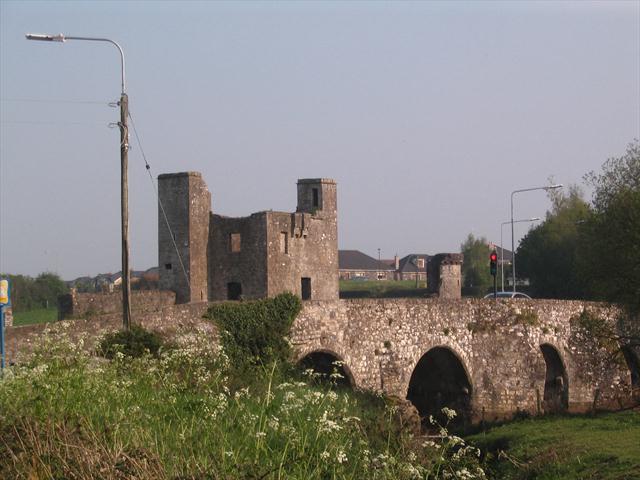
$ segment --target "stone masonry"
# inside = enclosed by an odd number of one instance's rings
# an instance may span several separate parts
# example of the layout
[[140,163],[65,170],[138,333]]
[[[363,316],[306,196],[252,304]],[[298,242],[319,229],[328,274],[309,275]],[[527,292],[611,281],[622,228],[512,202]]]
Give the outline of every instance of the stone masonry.
[[[443,396],[442,403],[469,409],[465,413],[469,421],[490,421],[509,417],[522,411],[534,414],[560,410],[582,412],[594,409],[614,409],[627,406],[640,391],[639,351],[625,348],[625,357],[612,362],[610,346],[602,345],[577,327],[576,318],[584,311],[592,312],[605,322],[613,322],[619,313],[616,308],[601,304],[576,301],[469,299],[455,300],[430,299],[361,299],[357,300],[306,301],[292,328],[291,337],[297,362],[317,352],[344,362],[344,370],[352,387],[384,392],[404,399],[411,395],[416,406],[429,397]],[[98,336],[121,325],[121,313],[104,313],[85,318],[52,324],[7,328],[8,363],[27,362],[28,353],[47,329],[63,328],[78,338]],[[218,341],[212,322],[201,319],[208,306],[206,302],[172,305],[157,300],[155,306],[133,312],[133,322],[167,334],[198,328],[210,329],[212,341]],[[420,368],[423,364],[433,368]]]
[[[300,179],[297,185],[298,203],[295,213],[264,211],[240,218],[230,218],[210,212],[210,194],[199,172],[186,172],[160,175],[158,179],[160,199],[164,208],[159,209],[159,248],[160,288],[176,291],[176,302],[181,303],[207,301],[249,299],[270,297],[286,291],[296,293],[304,299],[325,300],[336,300],[338,295],[337,202],[336,183],[330,179]],[[167,227],[167,220],[171,228],[173,236]]]
[[[211,196],[200,174],[196,172],[183,172],[185,173],[165,174],[158,176],[159,202],[165,208],[159,208],[159,270],[160,274],[159,288],[163,290],[175,291],[177,303],[183,303],[208,301],[208,281],[207,256],[209,237],[209,214],[211,206]],[[171,225],[173,236],[167,227],[167,222]]]
[[[601,304],[572,301],[534,300],[482,300],[476,299],[449,301],[438,299],[363,299],[332,302],[306,302],[294,325],[292,338],[299,360],[314,352],[323,352],[344,363],[344,369],[353,386],[406,398],[413,382],[421,380],[415,375],[419,363],[429,351],[447,350],[468,383],[457,394],[469,396],[469,421],[503,419],[521,410],[533,414],[554,411],[550,390],[560,387],[567,397],[566,411],[583,412],[594,408],[617,408],[630,402],[634,371],[623,361],[609,362],[610,354],[576,327],[575,319],[585,309],[595,312],[605,321],[613,321],[618,310]],[[558,353],[557,365],[548,364],[542,348]]]
[[435,294],[442,299],[461,299],[461,268],[463,261],[463,255],[454,253],[441,253],[430,258],[427,267],[428,289],[431,294]]

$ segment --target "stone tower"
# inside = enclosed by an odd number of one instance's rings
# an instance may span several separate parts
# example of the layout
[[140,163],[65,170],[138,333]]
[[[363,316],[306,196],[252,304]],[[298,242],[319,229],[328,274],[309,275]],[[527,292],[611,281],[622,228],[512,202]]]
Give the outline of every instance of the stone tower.
[[[158,177],[158,193],[161,204],[164,209],[159,206],[159,261],[160,289],[175,290],[177,303],[208,301],[207,250],[209,235],[209,219],[211,204],[211,196],[199,172],[180,172],[182,173],[163,174]],[[167,226],[167,220],[173,234],[173,239]]]
[[461,266],[463,262],[463,255],[458,253],[440,253],[430,258],[428,265],[428,289],[431,294],[436,294],[439,298],[448,299],[461,299]]
[[325,178],[320,178],[316,179],[299,179],[297,183],[297,212],[301,212],[310,213],[322,218],[332,218],[337,219],[337,188],[334,180]]

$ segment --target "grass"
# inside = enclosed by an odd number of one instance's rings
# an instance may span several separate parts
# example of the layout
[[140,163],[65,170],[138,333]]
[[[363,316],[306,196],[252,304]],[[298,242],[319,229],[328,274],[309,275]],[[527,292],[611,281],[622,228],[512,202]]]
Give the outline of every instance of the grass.
[[444,473],[469,472],[468,478],[483,478],[474,449],[465,446],[461,439],[446,435],[423,444],[403,430],[398,410],[384,398],[337,388],[331,384],[318,383],[316,375],[300,375],[287,365],[275,363],[245,374],[241,380],[229,378],[237,373],[225,355],[204,333],[185,332],[173,348],[162,350],[157,358],[149,355],[134,359],[117,353],[112,361],[86,354],[80,343],[72,343],[64,335],[45,337],[30,364],[9,369],[0,383],[0,478],[31,479],[67,478],[84,479],[277,479],[404,480],[442,478]]
[[640,412],[636,411],[600,414],[596,416],[576,416],[548,417],[516,421],[492,428],[488,432],[466,437],[469,442],[479,447],[485,454],[485,464],[491,477],[517,480],[532,479],[557,479],[576,480],[581,479],[604,480],[640,479]]
[[45,323],[50,322],[54,322],[58,320],[58,312],[57,308],[50,308],[46,309],[38,309],[21,312],[13,312],[13,325],[16,326]]
[[340,280],[339,284],[340,298],[389,298],[412,297],[425,296],[427,292],[426,285],[424,281],[419,282],[419,286],[417,289],[415,280],[394,281],[388,280],[384,281],[364,281]]

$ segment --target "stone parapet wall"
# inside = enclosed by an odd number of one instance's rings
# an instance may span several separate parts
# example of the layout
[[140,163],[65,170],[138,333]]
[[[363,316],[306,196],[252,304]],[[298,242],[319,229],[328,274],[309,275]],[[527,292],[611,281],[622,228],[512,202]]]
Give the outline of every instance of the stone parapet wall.
[[[26,361],[33,350],[41,341],[45,333],[52,332],[57,334],[64,333],[73,344],[82,341],[86,348],[90,348],[101,336],[108,332],[115,331],[122,328],[122,313],[114,313],[94,316],[88,319],[77,319],[60,321],[52,323],[11,327],[6,329],[6,352],[7,364],[20,364]],[[144,312],[132,312],[132,324],[142,326],[147,329],[160,333],[163,337],[171,339],[178,333],[192,331],[198,329],[210,332],[212,340],[217,342],[217,330],[214,323],[203,318],[209,306],[207,302],[175,305],[166,305],[160,308]]]
[[345,367],[358,387],[380,391],[406,399],[412,374],[419,360],[434,347],[445,347],[455,355],[464,367],[472,387],[471,398],[473,420],[494,420],[512,416],[516,412],[541,413],[545,386],[546,363],[541,350],[543,344],[551,345],[560,355],[568,377],[568,411],[582,411],[596,407],[618,406],[631,398],[630,372],[626,365],[607,363],[608,353],[575,329],[575,318],[586,308],[612,323],[619,311],[602,304],[566,301],[482,300],[399,299],[361,299],[330,302],[306,302],[293,327],[292,339],[299,359],[314,351],[328,352],[345,362]]
[[[79,293],[72,288],[71,293],[59,297],[58,301],[59,319],[83,318],[113,314],[120,314],[122,310],[122,292],[104,293]],[[174,305],[176,301],[176,295],[173,291],[151,290],[143,290],[139,291],[132,291],[131,300],[131,312],[149,312],[156,311],[166,306]]]

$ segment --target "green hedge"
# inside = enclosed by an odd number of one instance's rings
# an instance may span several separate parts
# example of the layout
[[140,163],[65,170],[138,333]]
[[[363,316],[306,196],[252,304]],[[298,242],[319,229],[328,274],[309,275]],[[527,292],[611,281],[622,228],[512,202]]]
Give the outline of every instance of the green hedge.
[[287,336],[293,322],[301,308],[301,302],[298,297],[290,293],[285,293],[272,298],[261,300],[242,302],[227,302],[211,306],[205,316],[215,322],[220,329],[221,341],[224,350],[232,362],[242,365],[265,365],[275,361],[288,361],[291,351]]

